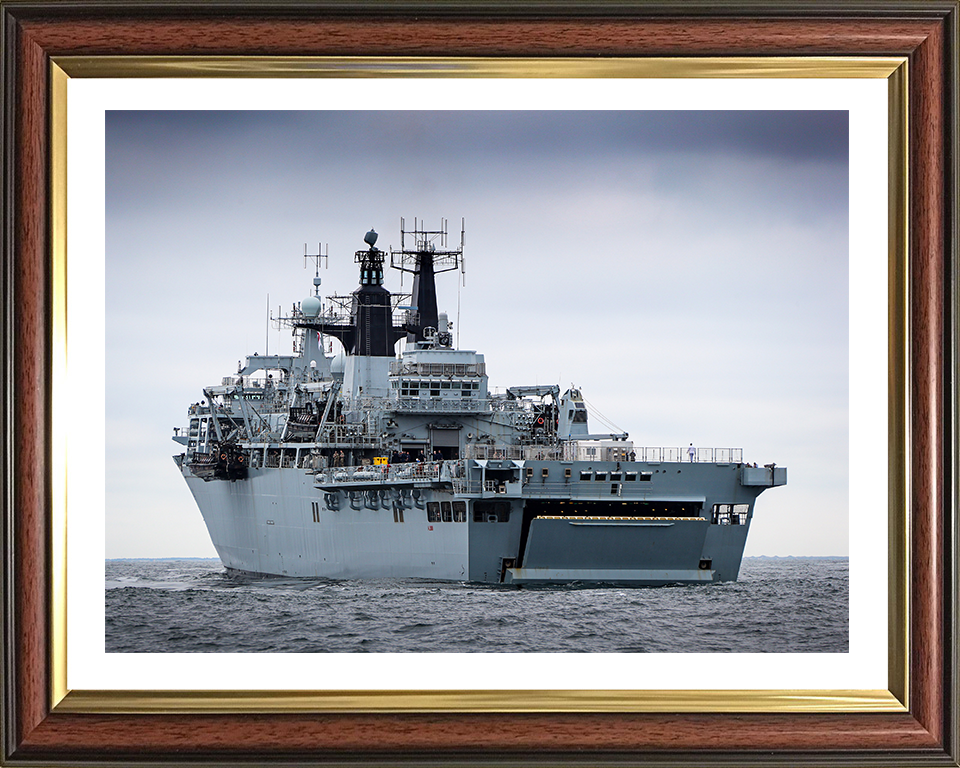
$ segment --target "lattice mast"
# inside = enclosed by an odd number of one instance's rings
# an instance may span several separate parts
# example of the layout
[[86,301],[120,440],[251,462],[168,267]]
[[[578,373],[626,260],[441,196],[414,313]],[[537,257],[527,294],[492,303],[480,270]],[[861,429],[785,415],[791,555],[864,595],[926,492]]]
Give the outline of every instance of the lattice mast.
[[459,247],[448,248],[447,220],[442,218],[440,230],[426,230],[418,219],[414,218],[414,227],[410,230],[406,229],[405,220],[401,217],[401,248],[397,250],[391,248],[391,267],[414,275],[411,301],[416,313],[412,322],[407,323],[407,343],[423,342],[428,340],[429,333],[425,334],[426,329],[436,332],[439,321],[436,290],[435,275],[441,273],[458,269],[463,270],[464,223],[462,218]]

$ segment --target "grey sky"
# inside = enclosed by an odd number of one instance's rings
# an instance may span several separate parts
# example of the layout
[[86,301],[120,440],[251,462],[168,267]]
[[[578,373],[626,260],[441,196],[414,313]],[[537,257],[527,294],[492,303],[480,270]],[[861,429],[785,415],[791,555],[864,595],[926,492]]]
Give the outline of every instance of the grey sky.
[[[438,277],[439,303],[455,320],[461,346],[485,353],[491,385],[554,383],[581,386],[589,402],[641,445],[743,447],[746,460],[789,466],[790,485],[761,495],[747,549],[748,554],[847,554],[848,130],[846,112],[108,112],[106,125],[107,297],[107,557],[215,555],[192,499],[173,465],[172,427],[185,425],[185,407],[201,398],[201,388],[233,373],[243,355],[265,351],[265,296],[285,310],[310,293],[312,272],[303,268],[302,249],[328,243],[331,264],[322,273],[322,293],[348,293],[358,285],[353,255],[369,227],[378,229],[381,246],[398,245],[399,217],[422,217],[431,228],[446,216],[453,231],[466,218],[466,286],[450,274]],[[290,350],[289,332],[270,331],[270,351]],[[399,291],[399,273],[390,273],[387,287]]]

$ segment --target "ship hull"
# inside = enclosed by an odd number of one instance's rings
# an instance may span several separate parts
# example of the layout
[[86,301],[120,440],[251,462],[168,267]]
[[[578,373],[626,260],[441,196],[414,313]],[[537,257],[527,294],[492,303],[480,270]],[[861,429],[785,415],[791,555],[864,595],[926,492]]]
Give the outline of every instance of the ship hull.
[[[608,466],[570,462],[506,462],[504,466],[468,461],[459,463],[457,480],[446,470],[402,481],[392,474],[356,473],[347,482],[342,471],[323,476],[297,467],[254,468],[240,480],[206,480],[183,470],[221,560],[230,571],[261,575],[343,579],[407,578],[513,584],[613,583],[648,586],[736,581],[756,496],[774,481],[751,481],[740,465],[667,465],[635,463]],[[611,483],[607,478],[632,472],[647,479],[643,483]],[[737,510],[733,523],[723,510]],[[590,481],[575,480],[585,475],[589,466]],[[497,475],[506,482],[488,480]]]
[[312,476],[302,469],[292,468],[251,470],[246,480],[233,482],[206,482],[196,477],[186,477],[220,559],[228,569],[254,574],[299,577],[347,579],[382,578],[422,578],[460,581],[467,578],[467,532],[464,528],[405,524],[397,523],[390,508],[330,510],[323,503],[322,494],[314,488]]

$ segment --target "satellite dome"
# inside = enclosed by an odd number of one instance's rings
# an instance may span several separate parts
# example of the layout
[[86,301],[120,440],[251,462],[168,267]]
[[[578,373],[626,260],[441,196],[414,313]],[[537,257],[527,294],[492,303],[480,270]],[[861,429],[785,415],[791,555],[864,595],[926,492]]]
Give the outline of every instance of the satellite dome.
[[311,296],[301,301],[301,310],[306,317],[316,317],[319,313],[321,309],[321,300],[315,296]]
[[374,247],[379,235],[372,228],[364,237],[365,242],[372,247]]

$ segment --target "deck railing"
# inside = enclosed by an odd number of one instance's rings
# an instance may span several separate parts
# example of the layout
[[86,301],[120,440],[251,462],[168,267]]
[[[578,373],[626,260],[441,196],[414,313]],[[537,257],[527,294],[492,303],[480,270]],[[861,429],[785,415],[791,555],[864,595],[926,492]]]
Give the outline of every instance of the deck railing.
[[465,461],[442,461],[414,462],[384,465],[369,465],[345,467],[329,467],[316,473],[316,484],[343,483],[369,484],[373,483],[388,484],[399,481],[410,481],[435,482],[443,480],[452,481],[461,479],[465,473]]
[[541,445],[502,445],[468,444],[465,448],[465,458],[484,460],[508,459],[515,460],[561,460],[561,451],[551,446]]
[[735,463],[742,463],[742,448],[694,448],[692,457],[689,445],[687,448],[669,447],[635,447],[633,450],[636,456],[636,461],[652,463],[674,463],[685,462],[726,464]]
[[501,397],[493,397],[483,398],[471,396],[465,397],[436,397],[432,398],[402,397],[360,397],[349,401],[345,408],[350,410],[365,411],[390,411],[470,413],[483,412],[515,412],[520,413],[524,411],[524,402],[517,400],[511,400]]

